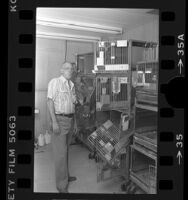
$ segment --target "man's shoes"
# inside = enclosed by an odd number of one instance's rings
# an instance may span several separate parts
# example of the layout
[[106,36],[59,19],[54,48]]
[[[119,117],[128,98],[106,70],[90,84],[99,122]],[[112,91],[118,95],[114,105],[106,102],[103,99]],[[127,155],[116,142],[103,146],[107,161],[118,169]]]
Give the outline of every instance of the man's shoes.
[[57,188],[57,189],[59,193],[69,193],[68,190],[68,186],[65,186],[67,187],[63,189]]
[[70,176],[68,179],[68,182],[76,181],[78,179],[75,177]]
[[61,190],[63,189],[60,190],[59,188],[58,192],[61,193],[69,193],[67,189]]

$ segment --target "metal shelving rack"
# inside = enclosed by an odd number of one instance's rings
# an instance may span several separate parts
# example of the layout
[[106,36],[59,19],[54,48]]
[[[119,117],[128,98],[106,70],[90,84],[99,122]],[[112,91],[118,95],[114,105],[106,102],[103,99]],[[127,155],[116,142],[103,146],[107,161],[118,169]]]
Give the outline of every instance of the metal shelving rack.
[[[157,169],[157,149],[156,138],[152,138],[157,136],[156,131],[143,131],[143,133],[136,133],[133,138],[133,144],[130,146],[131,150],[130,172],[130,180],[134,183],[140,188],[144,191],[149,194],[156,194],[156,189]],[[151,137],[152,139],[148,138]]]
[[[120,49],[116,48],[118,41],[113,41],[107,42],[106,47],[104,44],[100,45],[96,49],[94,71],[96,75],[96,112],[110,112],[110,120],[113,121],[111,117],[111,113],[115,111],[122,113],[126,113],[129,117],[130,122],[134,124],[134,110],[134,106],[132,106],[132,70],[136,68],[137,62],[143,59],[143,48],[148,48],[155,43],[149,43],[144,41],[132,40],[125,41],[119,42],[125,44],[119,48]],[[121,88],[124,93],[126,93],[126,99],[116,100],[116,104],[114,104],[113,99],[111,92],[111,88],[105,87],[105,81],[102,82],[103,86],[98,87],[98,80],[102,79],[102,78],[106,79],[106,82],[111,82],[112,77],[126,78],[126,88]],[[124,171],[125,179],[129,180],[130,154],[130,148],[127,148],[125,161],[126,163]],[[99,95],[103,96],[101,95],[104,94],[103,99],[98,97]],[[134,126],[129,126],[129,130],[135,127]],[[122,55],[121,60],[118,54],[118,53]],[[101,125],[100,122],[97,127]],[[100,89],[104,87],[106,89]],[[118,123],[121,124],[121,122]],[[116,58],[117,55],[117,60]]]
[[76,140],[80,142],[87,147],[90,151],[94,151],[94,150],[89,144],[87,138],[95,129],[96,126],[95,121],[96,117],[95,116],[95,74],[91,73],[94,65],[94,54],[92,51],[91,53],[81,54],[76,55],[76,62],[77,70],[75,78],[75,83],[76,93],[79,99],[81,95],[81,97],[83,101],[83,105],[77,105],[76,108],[76,119],[78,131],[76,135]]
[[[150,110],[157,112],[156,106],[150,105],[140,104],[136,98],[135,102],[132,102],[132,71],[137,69],[137,65],[142,64],[147,62],[143,58],[144,49],[151,48],[149,47],[154,46],[158,47],[156,43],[134,40],[123,40],[124,46],[122,46],[116,50],[115,46],[117,46],[117,41],[110,41],[109,44],[113,43],[112,47],[107,44],[107,48],[102,49],[104,53],[100,53],[101,47],[99,49],[95,46],[96,51],[94,55],[94,67],[93,74],[95,77],[95,94],[103,96],[101,101],[101,97],[96,100],[96,112],[101,112],[101,114],[104,112],[109,112],[110,114],[108,120],[111,120],[113,123],[112,116],[111,112],[125,113],[129,116],[130,124],[134,125],[129,127],[128,131],[122,131],[120,126],[117,126],[121,131],[122,135],[134,130],[135,124],[135,114],[136,108],[140,108]],[[100,86],[98,86],[97,80],[107,79],[111,86],[117,81],[112,84],[113,77],[126,78],[126,80],[121,81],[126,83],[127,91],[126,99],[122,100],[120,105],[118,105],[118,100],[115,104],[112,101],[114,97],[110,90],[113,88],[108,88],[105,86],[105,80],[102,88],[96,88]],[[139,149],[134,149],[136,142],[130,148],[126,148],[126,155],[123,159],[124,164],[124,170],[121,171],[126,181],[130,179],[136,183],[137,182],[133,180],[130,169],[132,156],[131,152]],[[97,57],[99,58],[101,56],[105,56],[102,64],[97,65]],[[100,119],[98,120],[96,114],[96,128],[100,127],[102,123]],[[156,52],[152,52],[151,57],[158,54],[156,50]],[[158,59],[150,59],[150,62],[154,62]],[[102,102],[102,106],[97,105],[97,101],[98,102]],[[110,48],[110,50],[106,53],[104,51]],[[118,54],[123,55],[122,60]],[[117,84],[115,90],[119,90]],[[119,120],[119,125],[121,124],[121,117]],[[103,174],[102,172],[103,168],[98,174]],[[119,89],[125,91],[123,87]],[[100,58],[98,61],[101,62]],[[113,60],[115,59],[117,55],[117,59]],[[129,137],[132,135],[130,133]],[[117,100],[117,97],[114,99]],[[94,149],[96,154],[95,147]],[[104,95],[108,95],[108,97]],[[87,76],[87,74],[84,75]],[[88,147],[89,146],[87,142]]]
[[[156,127],[152,130],[147,130],[149,127],[144,130],[144,129],[139,133],[135,129],[135,119],[134,124],[134,128],[135,132],[133,138],[133,143],[130,147],[131,152],[130,153],[130,180],[137,186],[142,189],[145,193],[152,194],[156,194],[156,188],[157,166],[157,134]],[[155,72],[156,78],[154,82],[155,89],[148,88],[148,84],[145,84],[145,78],[147,77],[141,76],[143,79],[144,84],[137,83],[140,85],[147,85],[141,89],[136,89],[136,94],[134,110],[134,115],[136,118],[136,109],[138,108],[150,111],[157,113],[158,109],[157,108],[158,77],[158,69]],[[141,72],[142,76],[143,75],[147,70],[146,68],[149,64],[151,68],[153,64],[158,67],[158,52],[156,49],[156,55],[155,59],[151,59],[137,62],[136,65],[137,72],[143,69],[143,73]],[[146,48],[155,47],[153,48],[158,48],[158,43],[148,43],[140,42],[140,45]],[[140,160],[140,163],[135,164],[134,162],[136,154],[139,155],[138,158],[141,157],[144,161]],[[147,75],[150,79],[152,75],[152,68]],[[137,168],[141,169],[135,169],[137,164]]]

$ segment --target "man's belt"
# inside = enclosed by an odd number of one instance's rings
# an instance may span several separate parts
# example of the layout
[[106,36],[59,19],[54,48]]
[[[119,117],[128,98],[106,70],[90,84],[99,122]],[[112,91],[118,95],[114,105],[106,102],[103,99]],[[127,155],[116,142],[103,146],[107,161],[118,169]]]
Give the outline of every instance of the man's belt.
[[62,116],[70,118],[73,118],[74,116],[74,114],[72,113],[70,114],[57,114],[55,115]]

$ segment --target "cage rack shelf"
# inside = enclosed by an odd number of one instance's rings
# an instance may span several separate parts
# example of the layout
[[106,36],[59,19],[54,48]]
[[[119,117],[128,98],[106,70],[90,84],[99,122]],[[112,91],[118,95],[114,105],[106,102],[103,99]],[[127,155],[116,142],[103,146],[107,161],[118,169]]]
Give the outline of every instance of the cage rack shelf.
[[158,60],[146,60],[144,61],[138,61],[137,64],[141,64],[150,63],[158,63]]
[[109,120],[108,120],[89,136],[88,139],[92,147],[93,146],[94,146],[102,159],[112,165],[113,162],[116,157],[127,144],[129,141],[127,137],[120,138],[120,130]]
[[135,105],[138,109],[139,108],[152,111],[157,112],[158,111],[158,107],[157,106],[149,105],[145,105],[141,103],[137,103],[137,101]]
[[[142,146],[143,147],[139,147],[139,146],[135,144],[130,146],[131,150],[131,158],[130,175],[130,180],[136,184],[147,193],[150,194],[155,194],[156,192],[156,186],[157,170],[156,172],[157,166],[157,157],[156,153]],[[139,155],[137,156],[141,156],[144,157],[145,155],[145,160],[143,159],[145,161],[140,161],[140,163],[136,162],[138,163],[134,164],[133,158],[136,159],[135,155],[138,151]],[[147,162],[146,160],[147,158]]]
[[[134,108],[134,118],[135,116],[134,124],[134,128],[133,143],[130,147],[130,160],[129,177],[130,181],[135,184],[145,192],[149,194],[155,194],[156,192],[157,163],[157,134],[156,127],[147,127],[148,130],[143,129],[141,131],[137,131],[135,126],[136,120],[136,110],[139,108],[146,111],[150,111],[154,114],[158,112],[158,101],[157,97],[158,83],[158,68],[156,68],[158,65],[158,50],[157,48],[155,52],[156,58],[154,59],[144,59],[138,60],[134,62],[137,72],[141,70],[144,67],[143,73],[157,73],[156,79],[152,82],[151,86],[147,83],[136,87],[136,94]],[[138,41],[133,41],[132,44],[135,45],[135,44],[141,47],[146,48],[144,47],[158,48],[158,43],[146,43]],[[151,74],[147,74],[148,77]],[[145,83],[145,79],[143,79],[144,83]],[[153,70],[154,65],[154,72]]]
[[157,109],[158,103],[158,93],[157,95],[158,89],[158,60],[145,60],[143,61],[139,61],[136,63],[137,77],[137,86],[139,86],[136,90],[136,98],[135,102],[136,106],[137,107],[157,112],[159,110]]
[[134,128],[133,143],[130,147],[130,159],[131,157],[129,175],[130,180],[134,183],[144,191],[149,194],[155,194],[156,192],[157,167],[157,132],[156,125],[152,125],[154,126],[147,126],[137,129]]
[[108,120],[96,130],[89,136],[88,135],[88,140],[92,148],[95,148],[98,156],[97,173],[97,180],[98,182],[107,180],[111,178],[113,178],[117,176],[126,176],[125,171],[124,171],[127,166],[128,160],[127,153],[127,149],[129,145],[130,141],[129,137],[132,135],[132,132],[122,137],[121,136],[120,130],[109,120]]

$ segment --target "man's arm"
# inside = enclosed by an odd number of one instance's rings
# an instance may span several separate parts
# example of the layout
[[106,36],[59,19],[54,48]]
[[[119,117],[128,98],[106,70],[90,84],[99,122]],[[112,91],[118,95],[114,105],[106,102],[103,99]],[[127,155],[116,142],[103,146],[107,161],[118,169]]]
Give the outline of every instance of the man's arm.
[[54,104],[52,99],[48,98],[47,101],[48,109],[50,113],[50,116],[53,124],[55,121],[57,123],[56,119],[55,114]]
[[58,134],[60,133],[60,131],[56,118],[55,113],[54,104],[52,99],[48,98],[47,101],[48,108],[50,113],[50,115],[52,122],[52,127],[53,133]]

